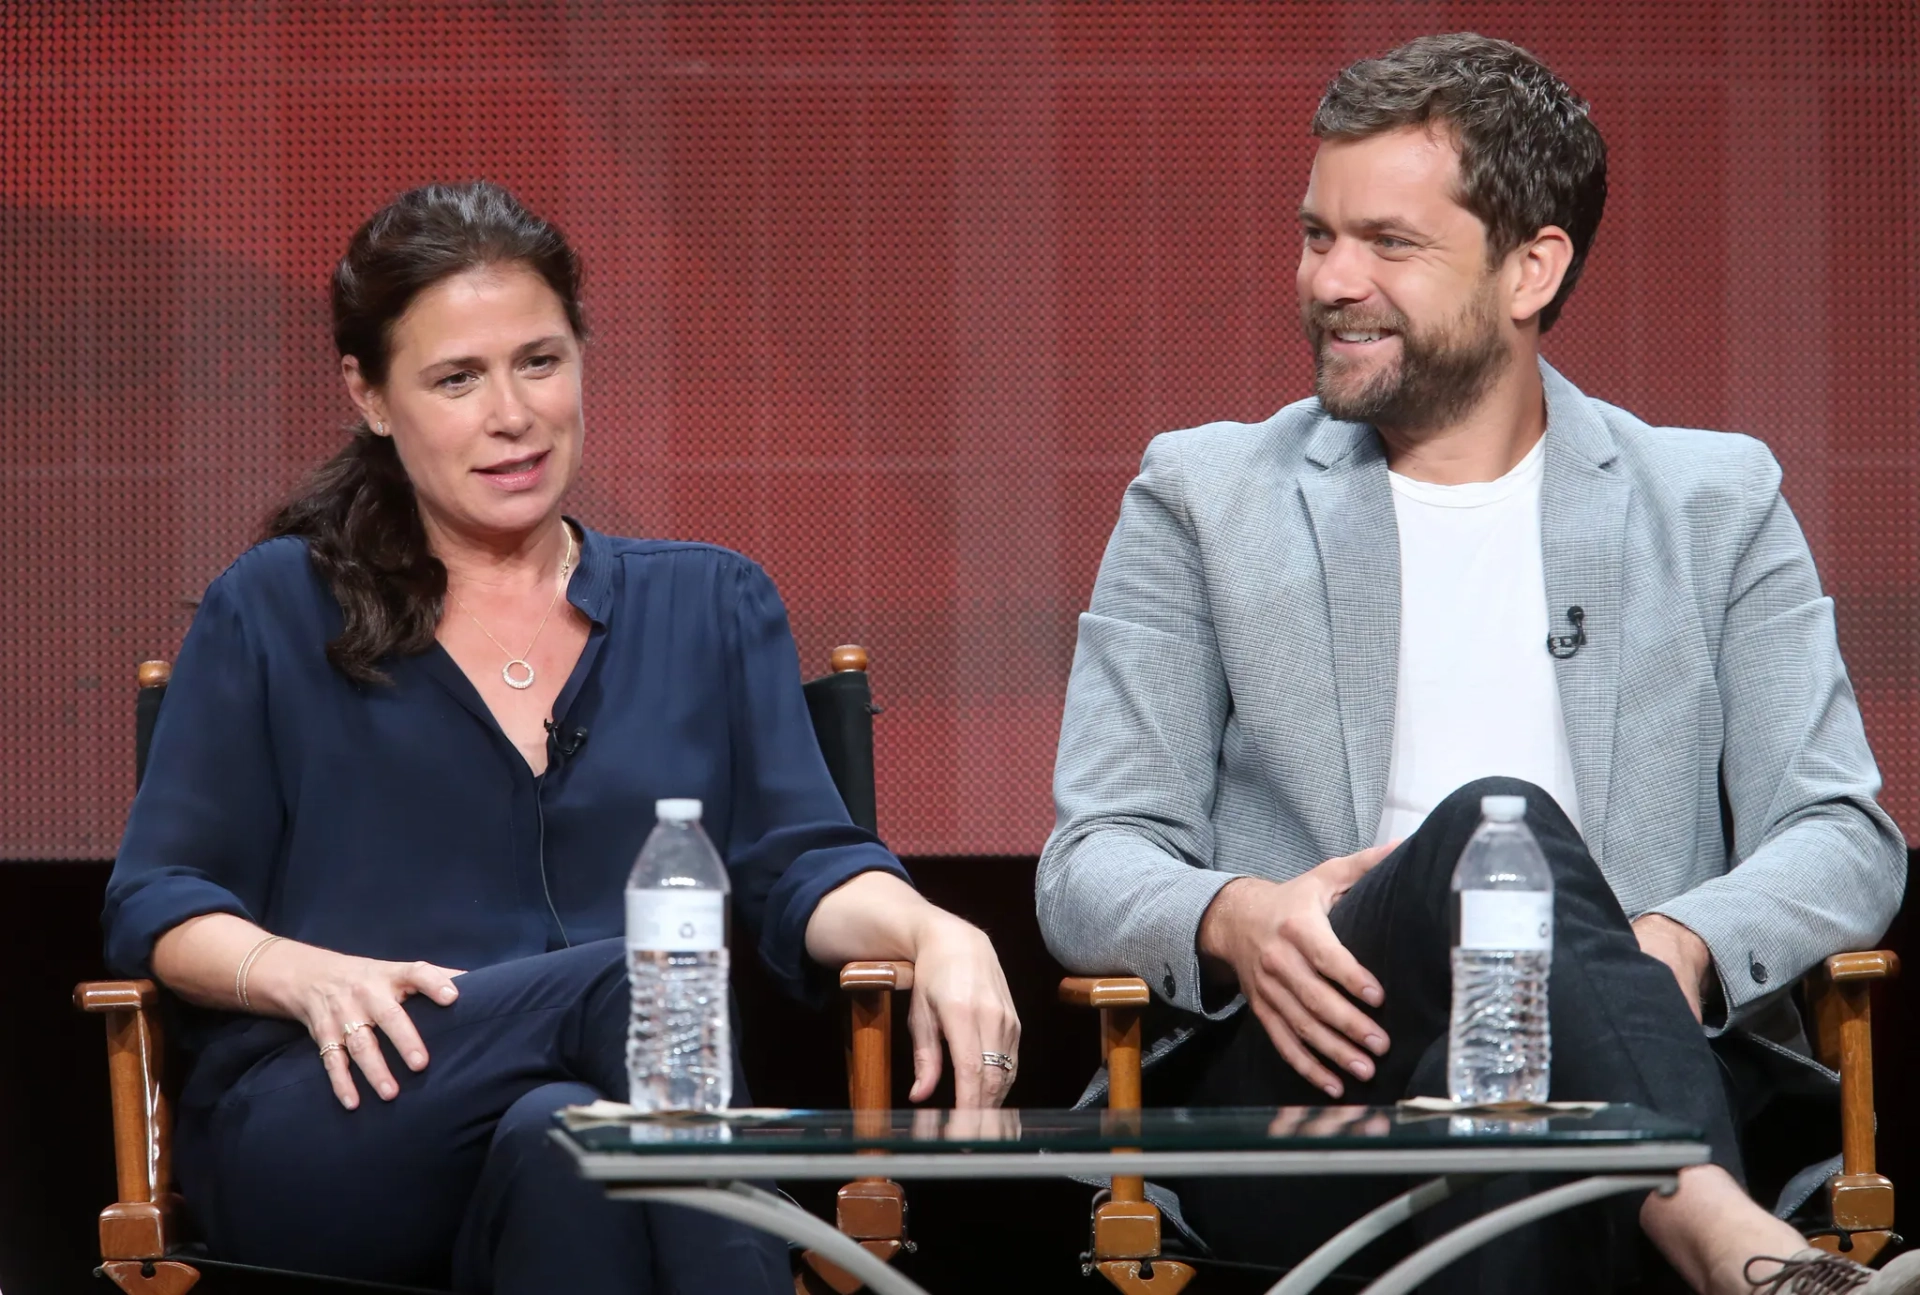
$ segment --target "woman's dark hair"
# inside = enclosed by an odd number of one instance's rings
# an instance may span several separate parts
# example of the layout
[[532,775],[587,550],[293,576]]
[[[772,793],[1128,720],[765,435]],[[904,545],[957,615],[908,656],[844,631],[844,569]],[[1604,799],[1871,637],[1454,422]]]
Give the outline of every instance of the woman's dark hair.
[[[389,681],[378,663],[391,654],[417,654],[430,648],[442,614],[447,585],[445,568],[429,549],[412,485],[389,437],[375,434],[363,420],[354,428],[348,445],[319,468],[267,524],[268,537],[290,535],[305,538],[313,564],[330,587],[344,614],[343,632],[325,648],[330,662],[350,678],[363,684]],[[331,309],[335,344],[341,356],[353,356],[367,382],[378,388],[387,380],[395,324],[423,290],[453,275],[488,266],[519,263],[536,272],[558,296],[576,338],[587,336],[579,297],[581,266],[559,229],[529,212],[507,190],[483,180],[459,185],[428,185],[406,192],[376,213],[355,233],[331,280]]]
[[1548,224],[1566,230],[1574,253],[1555,298],[1539,313],[1542,333],[1551,327],[1579,279],[1602,216],[1607,194],[1607,151],[1586,103],[1534,56],[1512,43],[1471,33],[1419,37],[1379,57],[1356,62],[1339,73],[1328,86],[1313,118],[1312,131],[1320,139],[1361,139],[1409,126],[1444,126],[1452,132],[1460,154],[1461,191],[1456,199],[1486,224],[1490,258],[1496,263]]

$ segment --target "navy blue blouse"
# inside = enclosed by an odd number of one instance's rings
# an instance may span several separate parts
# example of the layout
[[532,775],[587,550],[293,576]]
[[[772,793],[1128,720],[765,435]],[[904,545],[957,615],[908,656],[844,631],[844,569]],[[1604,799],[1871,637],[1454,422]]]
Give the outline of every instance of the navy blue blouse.
[[[815,744],[786,613],[768,576],[753,562],[714,545],[612,538],[581,527],[585,542],[566,596],[592,622],[587,645],[555,704],[555,728],[573,749],[564,755],[550,742],[548,772],[536,778],[459,667],[441,648],[385,662],[392,686],[358,686],[329,665],[323,646],[341,631],[341,611],[298,539],[278,538],[251,549],[208,587],[177,662],[107,893],[104,920],[108,964],[121,974],[148,975],[154,940],[188,917],[235,912],[280,935],[345,953],[471,969],[622,933],[624,881],[663,796],[702,799],[705,828],[730,867],[735,917],[788,991],[811,998],[821,985],[804,952],[804,929],[823,895],[863,870],[906,871],[875,837],[851,823]],[[250,1018],[211,1013],[189,1026],[193,1051],[248,1031]]]

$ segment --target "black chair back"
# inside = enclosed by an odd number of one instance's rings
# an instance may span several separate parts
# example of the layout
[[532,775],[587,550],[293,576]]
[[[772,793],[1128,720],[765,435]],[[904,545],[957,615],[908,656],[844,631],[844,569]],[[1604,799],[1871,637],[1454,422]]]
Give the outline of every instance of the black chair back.
[[171,671],[169,664],[162,661],[146,661],[138,667],[138,688],[135,710],[135,765],[136,789],[141,784],[147,766],[148,755],[160,706],[164,698]]
[[803,688],[817,740],[831,776],[854,824],[877,834],[877,812],[873,736],[874,707],[867,672],[867,649],[852,645],[835,648],[831,656],[832,673],[804,684]]

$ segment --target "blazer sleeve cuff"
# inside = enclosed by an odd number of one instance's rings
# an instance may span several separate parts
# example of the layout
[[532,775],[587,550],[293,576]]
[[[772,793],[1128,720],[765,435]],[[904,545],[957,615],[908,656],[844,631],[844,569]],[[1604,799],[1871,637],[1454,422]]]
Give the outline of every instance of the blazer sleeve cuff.
[[[1786,946],[1769,933],[1740,920],[1740,907],[1712,886],[1702,886],[1648,910],[1666,916],[1693,931],[1706,944],[1712,958],[1712,975],[1718,982],[1723,1012],[1703,1023],[1710,1038],[1738,1025],[1744,1016],[1791,984],[1803,968],[1801,951]],[[1703,1001],[1711,1003],[1714,996],[1709,991]]]
[[[1060,896],[1052,912],[1043,916],[1056,957],[1077,974],[1095,976],[1135,975],[1144,980],[1154,995],[1183,1011],[1221,1020],[1237,1011],[1241,1001],[1233,990],[1210,989],[1204,982],[1197,940],[1202,919],[1216,894],[1238,875],[1179,864],[1155,852],[1153,866],[1122,867],[1112,873],[1090,868],[1086,878],[1102,877],[1101,893],[1096,896],[1079,886]],[[1077,900],[1098,899],[1098,906],[1070,911]]]

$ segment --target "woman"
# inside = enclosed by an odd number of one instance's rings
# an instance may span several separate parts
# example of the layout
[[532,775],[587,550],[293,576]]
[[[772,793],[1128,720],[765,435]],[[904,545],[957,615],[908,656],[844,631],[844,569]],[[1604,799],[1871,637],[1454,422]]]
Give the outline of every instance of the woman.
[[961,1106],[997,1106],[1010,1083],[1020,1027],[985,934],[922,900],[883,845],[848,821],[811,734],[784,609],[762,570],[715,546],[604,537],[560,513],[582,457],[582,328],[578,260],[559,234],[495,186],[415,189],[379,212],[356,234],[332,281],[333,325],[348,393],[365,422],[253,547],[208,588],[181,654],[106,900],[108,961],[121,972],[155,975],[188,1004],[180,1033],[189,1059],[177,1118],[177,1172],[216,1255],[335,1274],[503,1291],[789,1290],[784,1247],[738,1226],[682,1210],[609,1204],[546,1140],[553,1109],[626,1091],[622,885],[661,796],[696,796],[731,872],[736,913],[768,966],[794,994],[818,998],[841,961],[914,960],[915,1101],[933,1091],[945,1035]]

